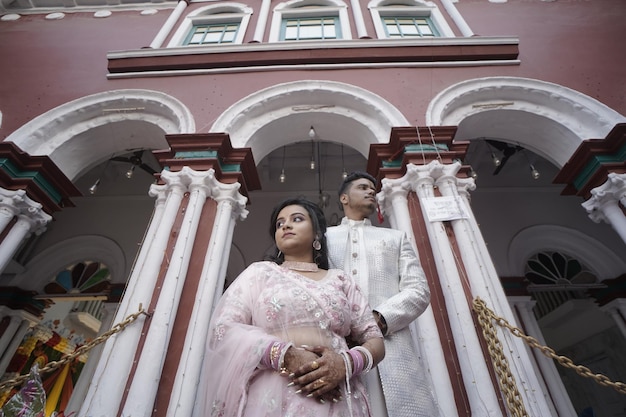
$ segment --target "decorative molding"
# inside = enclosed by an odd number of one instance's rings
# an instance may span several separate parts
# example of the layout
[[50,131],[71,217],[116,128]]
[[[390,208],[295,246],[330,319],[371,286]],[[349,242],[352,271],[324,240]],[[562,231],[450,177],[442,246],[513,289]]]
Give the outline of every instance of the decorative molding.
[[[247,197],[249,191],[260,190],[261,184],[250,148],[233,148],[228,133],[198,133],[196,134],[188,134],[166,135],[166,139],[171,148],[153,152],[159,163],[166,171],[178,172],[186,168],[197,171],[203,171],[214,170],[216,180],[227,184],[239,183],[241,187],[241,193]],[[162,185],[161,175],[166,175],[166,172],[156,175]]]
[[478,38],[447,38],[399,40],[386,39],[380,40],[361,39],[353,40],[306,41],[290,42],[254,43],[243,45],[227,45],[149,49],[110,52],[107,56],[109,73],[113,75],[149,73],[154,76],[157,72],[178,71],[176,75],[182,75],[180,71],[218,70],[235,69],[248,70],[253,67],[256,72],[265,67],[275,67],[279,62],[281,67],[289,67],[303,65],[322,65],[339,66],[354,64],[397,64],[401,66],[407,63],[459,63],[466,62],[479,63],[483,61],[516,61],[519,53],[517,38]]
[[70,198],[83,195],[48,156],[33,156],[29,155],[12,142],[5,141],[0,143],[0,187],[14,191],[23,190],[29,198],[40,204],[46,213],[51,214],[66,207],[75,207]]

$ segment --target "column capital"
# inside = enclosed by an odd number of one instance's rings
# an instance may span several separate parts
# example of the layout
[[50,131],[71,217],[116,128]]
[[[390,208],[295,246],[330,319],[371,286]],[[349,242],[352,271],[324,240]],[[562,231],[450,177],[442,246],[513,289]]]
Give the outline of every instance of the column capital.
[[608,222],[605,213],[605,208],[610,207],[614,208],[620,202],[626,206],[626,173],[609,173],[606,182],[590,191],[591,197],[581,204],[585,209],[592,220],[597,223],[601,221]]
[[241,194],[247,196],[249,191],[260,189],[261,186],[253,156],[250,148],[233,148],[228,133],[199,133],[195,134],[185,134],[165,135],[170,148],[166,150],[152,152],[165,170],[161,173],[181,171],[185,166],[195,171],[206,171],[213,170],[212,175],[221,182],[229,184],[240,183]]

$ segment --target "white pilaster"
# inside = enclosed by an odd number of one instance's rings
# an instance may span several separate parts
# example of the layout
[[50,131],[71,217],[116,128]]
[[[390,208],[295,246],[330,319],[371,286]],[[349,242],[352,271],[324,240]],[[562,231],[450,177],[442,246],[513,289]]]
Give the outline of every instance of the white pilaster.
[[248,199],[239,193],[240,183],[223,184],[214,179],[210,185],[212,190],[211,197],[217,201],[217,209],[210,240],[204,260],[203,268],[187,331],[182,353],[174,383],[167,412],[167,417],[190,417],[192,413],[201,375],[202,363],[205,350],[209,324],[215,301],[222,292],[235,222],[237,218],[244,220],[249,212],[244,208]]
[[359,39],[368,37],[367,31],[365,25],[360,3],[360,0],[351,0],[351,6],[354,20],[357,31],[357,35]]
[[[454,395],[449,377],[440,337],[432,308],[430,305],[411,326],[411,330],[420,352],[422,364],[428,369],[427,376],[430,380],[434,393],[436,402],[439,407],[441,416],[451,417],[459,416],[454,401],[449,401]],[[405,177],[393,180],[387,179],[382,180],[381,192],[377,196],[385,214],[389,216],[389,221],[392,227],[396,229],[406,231],[408,237],[413,245],[415,251],[419,254],[416,242],[418,237],[414,236],[408,204],[407,195],[412,187]]]
[[179,174],[185,184],[189,184],[189,200],[182,223],[160,292],[159,298],[153,312],[146,338],[124,407],[122,415],[147,417],[151,415],[165,358],[177,312],[182,291],[189,266],[189,262],[204,203],[210,190],[207,184],[214,178],[214,170],[204,171],[195,171],[187,167],[183,167]]
[[[464,289],[468,284],[467,277],[461,276],[459,267],[461,262],[456,256],[452,249],[446,230],[442,221],[430,221],[426,220],[426,226],[433,250],[434,257],[446,305],[449,320],[458,357],[464,384],[467,393],[472,415],[488,416],[501,414],[496,389],[492,383],[486,362],[490,358],[485,358],[475,329],[471,310]],[[422,212],[427,213],[423,200],[434,197],[434,181],[444,174],[444,166],[437,161],[433,161],[426,165],[418,166],[411,164],[407,166],[407,176],[422,204]]]
[[259,13],[259,15],[254,34],[253,41],[261,43],[262,42],[270,12],[271,0],[262,0],[261,7]]
[[[2,359],[0,361],[0,371],[4,373],[12,358],[15,353],[22,342],[24,337],[29,329],[33,324],[39,322],[35,317],[29,319],[22,316],[17,327],[13,333],[12,338],[3,353]],[[32,316],[29,314],[21,311],[21,315],[25,315]]]
[[599,223],[603,221],[610,224],[626,244],[626,217],[619,204],[621,203],[622,207],[626,207],[626,174],[609,173],[605,183],[591,190],[591,197],[586,201],[582,203],[589,216],[594,222]]
[[184,11],[187,7],[187,2],[184,0],[179,0],[175,8],[169,16],[165,23],[161,28],[154,39],[150,45],[150,48],[156,49],[161,47],[164,41],[170,33],[173,28],[177,23],[179,19],[182,15]]
[[[181,180],[180,174],[162,170],[161,177],[166,184],[161,186],[151,185],[150,195],[160,197],[157,201],[158,205],[162,204],[162,194],[166,194],[164,207],[153,217],[138,258],[142,262],[137,262],[128,281],[126,292],[114,319],[115,323],[122,321],[127,316],[136,312],[140,304],[147,310],[150,305],[172,227],[177,216],[186,187]],[[124,391],[142,333],[145,317],[141,316],[134,324],[109,339],[105,345],[79,415],[95,417],[107,417],[117,415],[123,397]]]
[[[15,333],[21,322],[22,318],[14,314],[10,314],[6,315],[2,315],[9,318],[9,323],[5,329],[0,339],[0,358],[3,357],[10,342],[14,337]],[[2,367],[0,362],[0,369],[3,373]],[[4,310],[9,310],[8,308]]]
[[[541,392],[543,392],[551,398],[555,409],[552,415],[557,416],[575,416],[576,412],[571,401],[556,367],[555,362],[536,349],[531,349],[527,345],[527,350],[530,350],[532,356],[535,360],[535,365],[541,370],[535,374],[544,376],[538,380],[542,385]],[[535,338],[541,344],[545,346],[547,345],[538,324],[535,316],[532,310],[536,302],[531,300],[530,296],[508,297],[514,311],[526,334]],[[545,388],[543,385],[545,381]]]
[[[511,309],[479,228],[469,204],[466,190],[475,188],[474,181],[470,178],[464,179],[456,178],[456,174],[461,166],[459,162],[448,165],[444,165],[437,180],[437,184],[442,196],[451,197],[459,204],[463,206],[467,218],[453,219],[451,222],[473,298],[480,297],[498,316],[502,317],[515,326],[516,320]],[[532,366],[534,362],[531,358],[523,341],[498,327],[498,336],[509,361],[509,366],[529,416],[545,417],[553,414],[554,410],[550,401],[538,388],[540,384]]]
[[[10,199],[3,198],[6,209],[2,221],[7,221],[9,215],[12,211],[17,217],[17,222],[12,226],[7,234],[0,244],[0,273],[5,269],[24,239],[32,233],[40,234],[45,230],[45,226],[53,218],[42,210],[42,205],[32,200],[24,194],[16,192]],[[9,210],[7,205],[12,203],[14,208]],[[2,190],[6,194],[7,190]]]

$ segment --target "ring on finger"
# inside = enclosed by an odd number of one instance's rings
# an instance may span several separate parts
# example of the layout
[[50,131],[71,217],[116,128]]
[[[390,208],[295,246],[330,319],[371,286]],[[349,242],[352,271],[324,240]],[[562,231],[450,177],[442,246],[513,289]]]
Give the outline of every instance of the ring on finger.
[[313,361],[311,364],[312,369],[316,370],[317,369],[319,368],[319,365],[317,361]]

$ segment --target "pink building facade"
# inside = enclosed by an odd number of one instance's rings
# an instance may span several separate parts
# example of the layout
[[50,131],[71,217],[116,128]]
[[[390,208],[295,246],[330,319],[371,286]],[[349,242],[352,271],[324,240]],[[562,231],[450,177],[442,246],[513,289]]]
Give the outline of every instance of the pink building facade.
[[[210,311],[224,289],[246,265],[260,258],[271,241],[266,231],[272,206],[283,198],[303,195],[320,202],[331,224],[342,217],[335,194],[343,171],[366,170],[381,180],[378,198],[386,218],[384,226],[406,230],[419,253],[433,293],[431,305],[412,328],[443,416],[513,416],[472,307],[478,297],[494,312],[555,351],[615,381],[626,381],[626,307],[624,285],[626,278],[626,55],[624,49],[626,6],[622,1],[521,0],[291,0],[143,2],[4,0],[0,7],[0,294],[0,368],[5,380],[28,371],[42,345],[49,361],[88,342],[142,307],[151,313],[89,352],[67,376],[43,376],[53,386],[71,378],[73,388],[49,394],[50,410],[81,416],[192,416],[200,370]],[[625,415],[623,394],[561,367],[505,330],[497,330],[526,415],[535,416]]]

